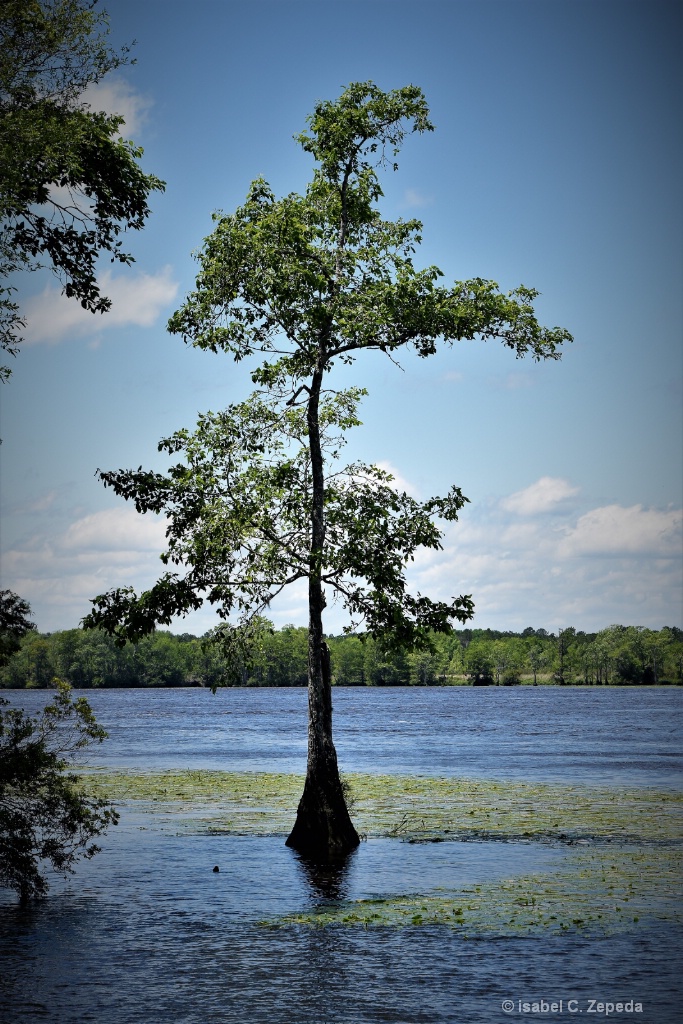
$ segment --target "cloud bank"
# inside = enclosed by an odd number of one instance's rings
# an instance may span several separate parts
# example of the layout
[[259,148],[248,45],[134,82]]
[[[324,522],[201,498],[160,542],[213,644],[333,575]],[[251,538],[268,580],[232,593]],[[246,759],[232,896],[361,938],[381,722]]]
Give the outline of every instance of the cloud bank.
[[[680,625],[683,617],[683,510],[611,505],[585,510],[577,508],[578,489],[562,478],[544,477],[528,487],[497,500],[466,507],[458,523],[447,525],[442,551],[419,551],[409,577],[410,589],[444,601],[461,593],[472,594],[477,609],[473,626],[520,630],[530,625],[551,630],[570,625],[592,632],[616,622],[647,626]],[[74,627],[89,610],[91,598],[115,586],[132,585],[138,592],[152,585],[164,569],[158,557],[165,546],[165,520],[137,513],[128,505],[81,516],[53,536],[50,531],[50,507],[37,501],[33,510],[43,526],[3,556],[3,584],[30,601],[39,628],[44,631]],[[268,613],[277,625],[306,623],[306,586],[302,583],[281,598]],[[209,607],[173,628],[203,633],[218,621]],[[331,602],[324,617],[328,632],[339,632],[347,620],[339,607]]]
[[460,593],[471,593],[476,604],[475,626],[517,630],[529,625],[555,630],[560,626],[570,625],[592,632],[613,623],[634,624],[659,628],[663,625],[680,625],[683,618],[683,510],[610,505],[579,513],[574,505],[578,490],[561,478],[543,477],[527,488],[488,505],[464,510],[460,523],[447,528],[442,552],[424,552],[417,561],[413,584],[424,593],[444,599]]

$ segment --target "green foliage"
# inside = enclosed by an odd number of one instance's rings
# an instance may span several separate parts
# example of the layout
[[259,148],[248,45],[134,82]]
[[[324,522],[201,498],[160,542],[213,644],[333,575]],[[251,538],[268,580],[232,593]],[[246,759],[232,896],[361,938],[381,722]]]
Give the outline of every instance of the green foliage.
[[5,665],[12,655],[20,649],[22,637],[37,627],[29,618],[31,611],[29,604],[17,595],[8,590],[1,590],[0,595],[0,668]]
[[475,640],[467,646],[465,662],[468,676],[473,683],[488,684],[494,681],[495,662],[492,645],[485,642]]
[[[118,645],[104,630],[71,630],[47,635],[28,630],[5,667],[0,669],[0,688],[47,687],[55,675],[67,680],[74,688],[160,686],[302,686],[306,684],[308,649],[307,627],[288,625],[276,631],[267,619],[257,619],[240,652],[221,649],[220,628],[201,638],[156,631],[135,644]],[[333,683],[339,686],[465,685],[476,680],[489,683],[554,683],[558,668],[558,637],[541,630],[519,634],[467,629],[432,635],[430,649],[407,650],[385,644],[367,634],[326,637],[330,651]],[[683,684],[683,631],[668,626],[658,631],[632,627],[614,626],[595,634],[576,633],[564,656],[566,677],[575,685],[644,685],[655,683]]]
[[[260,615],[283,588],[311,573],[310,522],[312,499],[312,473],[307,424],[301,409],[256,393],[249,400],[218,414],[203,415],[194,434],[183,430],[160,442],[159,449],[185,457],[164,476],[140,470],[100,473],[102,480],[119,494],[134,501],[139,512],[161,512],[169,518],[168,545],[162,561],[186,569],[185,575],[168,571],[150,591],[138,598],[126,587],[97,598],[86,625],[100,625],[122,639],[140,639],[159,622],[165,623],[209,600],[225,619],[235,610],[243,619],[241,632],[227,627],[216,636],[236,654],[253,615]],[[455,487],[448,496],[421,503],[391,487],[393,477],[376,467],[355,463],[329,476],[323,500],[326,525],[325,548],[315,564],[323,584],[331,586],[372,633],[390,635],[398,644],[426,638],[428,630],[447,629],[450,617],[468,618],[472,602],[460,597],[450,605],[406,594],[404,570],[418,546],[440,548],[440,532],[433,518],[453,520],[466,500]],[[344,443],[343,432],[357,422],[356,408],[363,391],[353,388],[320,401],[319,418],[322,449],[336,456]]]
[[496,683],[504,685],[514,685],[521,682],[521,675],[526,665],[527,653],[524,643],[511,638],[494,641],[492,649],[495,669]]
[[325,369],[337,358],[352,359],[352,353],[369,348],[391,352],[408,345],[424,356],[434,353],[437,338],[448,342],[470,338],[499,338],[519,355],[530,353],[536,358],[558,358],[558,346],[571,339],[567,331],[539,327],[530,304],[537,293],[522,287],[504,296],[495,283],[476,278],[445,289],[434,284],[442,274],[435,266],[418,272],[411,262],[423,228],[418,221],[384,222],[374,204],[382,195],[376,168],[384,163],[387,147],[394,156],[406,134],[431,130],[424,96],[415,86],[383,94],[373,83],[353,83],[336,102],[321,102],[309,120],[311,132],[298,136],[301,143],[320,163],[304,196],[290,195],[278,201],[263,178],[253,182],[244,206],[231,215],[215,214],[217,225],[201,253],[197,289],[170,321],[170,329],[200,348],[229,350],[237,360],[258,351],[280,354],[283,341],[292,347],[279,363],[267,365],[257,382],[272,383],[274,378],[300,380],[315,370],[323,340]]
[[[110,253],[112,261],[130,264],[134,258],[123,250],[118,236],[124,228],[141,229],[149,213],[148,198],[152,191],[163,190],[164,184],[156,176],[144,174],[139,165],[143,150],[118,135],[124,118],[92,110],[82,98],[84,89],[128,61],[127,48],[118,53],[107,46],[108,17],[86,0],[1,0],[0,11],[0,276],[4,278],[16,271],[50,267],[63,284],[64,292],[92,312],[105,312],[111,301],[100,293],[96,277],[96,260],[102,252]],[[13,297],[14,285],[0,285],[0,347],[15,355],[24,325]]]
[[62,873],[70,872],[80,857],[91,858],[100,848],[90,841],[118,820],[118,816],[105,799],[85,795],[76,773],[67,770],[71,759],[92,742],[101,742],[107,734],[97,723],[85,698],[72,699],[70,686],[56,679],[57,691],[53,700],[36,719],[17,709],[10,708],[4,699],[0,700],[0,885],[15,889],[22,901],[45,894],[49,886],[43,873],[43,861]]
[[[374,466],[337,464],[345,431],[359,424],[357,406],[365,390],[331,391],[326,379],[336,362],[352,363],[362,350],[379,350],[392,357],[401,349],[412,349],[422,357],[435,353],[437,341],[497,338],[519,355],[558,359],[560,346],[571,339],[566,330],[541,328],[531,306],[536,293],[524,286],[504,295],[493,282],[476,279],[441,288],[438,268],[416,269],[412,262],[422,231],[418,221],[384,221],[376,205],[382,194],[377,170],[396,154],[406,134],[433,130],[422,91],[412,86],[386,93],[370,82],[351,84],[336,102],[319,102],[298,142],[318,162],[305,193],[277,199],[263,178],[253,181],[244,204],[232,214],[215,214],[215,228],[200,251],[196,288],[170,320],[168,329],[196,347],[230,353],[236,362],[260,353],[268,358],[251,373],[259,392],[222,413],[204,415],[193,434],[183,429],[160,443],[159,449],[182,458],[163,475],[139,470],[100,473],[103,482],[144,512],[164,513],[169,523],[164,561],[174,567],[140,597],[127,587],[98,596],[85,626],[100,626],[121,640],[136,639],[209,600],[223,618],[238,617],[240,626],[227,625],[218,635],[236,659],[244,657],[252,616],[260,617],[285,586],[307,578],[317,674],[321,673],[323,591],[332,591],[351,615],[354,629],[362,628],[388,648],[431,648],[434,633],[448,633],[453,622],[470,619],[473,607],[469,594],[438,603],[407,591],[405,569],[419,547],[440,548],[440,521],[454,521],[467,500],[456,486],[445,496],[419,502],[392,486],[392,477]],[[432,668],[424,665],[417,674],[431,679]]]

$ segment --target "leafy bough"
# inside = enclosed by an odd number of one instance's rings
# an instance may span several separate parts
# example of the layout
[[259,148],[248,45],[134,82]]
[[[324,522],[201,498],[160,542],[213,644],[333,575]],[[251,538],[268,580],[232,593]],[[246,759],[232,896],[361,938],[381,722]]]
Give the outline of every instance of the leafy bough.
[[[133,501],[138,512],[164,515],[168,546],[161,558],[178,569],[165,573],[150,590],[137,597],[131,588],[119,588],[95,599],[95,611],[85,622],[106,628],[122,642],[144,636],[156,622],[167,623],[209,601],[226,623],[219,633],[223,645],[243,653],[251,636],[251,624],[286,586],[310,576],[310,510],[312,483],[306,421],[302,410],[258,392],[246,402],[201,417],[196,432],[181,430],[159,444],[159,450],[183,457],[165,474],[127,470],[99,473],[102,481],[119,495]],[[326,531],[324,550],[315,565],[324,586],[352,615],[346,632],[363,629],[398,646],[427,646],[431,631],[448,632],[453,620],[467,621],[474,607],[469,596],[461,596],[448,603],[408,594],[405,570],[419,548],[441,548],[439,521],[454,521],[467,500],[455,486],[446,497],[421,502],[393,486],[393,476],[378,467],[355,463],[328,475],[324,496]],[[344,442],[343,431],[358,423],[357,408],[363,389],[350,389],[325,398],[321,404],[322,445],[336,457]]]
[[22,902],[46,894],[49,885],[42,869],[45,863],[61,873],[72,872],[79,857],[90,858],[101,849],[92,840],[118,821],[118,814],[105,799],[90,796],[84,791],[80,777],[71,768],[75,757],[91,743],[103,741],[107,734],[97,722],[85,697],[74,699],[68,684],[56,679],[56,694],[40,715],[34,718],[0,698],[0,885],[16,889]]

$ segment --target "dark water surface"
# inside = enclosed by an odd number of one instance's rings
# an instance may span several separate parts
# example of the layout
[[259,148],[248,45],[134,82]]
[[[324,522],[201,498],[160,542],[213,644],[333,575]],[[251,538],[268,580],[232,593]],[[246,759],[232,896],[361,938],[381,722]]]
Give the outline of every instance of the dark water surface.
[[[13,894],[0,896],[0,1024],[105,1024],[315,1024],[423,1024],[606,1018],[604,1011],[590,1014],[590,1002],[642,1002],[643,1013],[612,1012],[609,1019],[675,1024],[682,1020],[681,935],[664,924],[612,937],[469,938],[437,926],[403,929],[267,928],[258,922],[336,899],[449,889],[563,865],[564,850],[528,843],[451,843],[412,845],[388,839],[363,842],[341,876],[312,876],[279,837],[178,834],[171,818],[124,811],[121,825],[103,839],[104,851],[66,882],[55,880],[48,900],[25,911],[16,906]],[[681,786],[681,691],[672,689],[525,689],[437,689],[337,690],[334,695],[339,754],[345,771],[467,775],[619,785]],[[200,767],[304,772],[305,763],[306,694],[303,690],[230,690],[217,693],[189,690],[94,691],[87,695],[111,737],[92,757],[93,764],[142,769]],[[518,1000],[556,1002],[563,998],[563,1013],[518,1013]],[[31,710],[44,704],[45,693],[8,694]],[[506,998],[514,1002],[512,1014],[501,1010]]]

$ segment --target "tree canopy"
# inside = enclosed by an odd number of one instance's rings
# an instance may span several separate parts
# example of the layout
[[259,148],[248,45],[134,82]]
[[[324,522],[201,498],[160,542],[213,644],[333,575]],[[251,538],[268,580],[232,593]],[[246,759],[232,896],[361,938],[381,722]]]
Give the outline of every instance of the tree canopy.
[[322,389],[322,379],[338,359],[350,363],[361,350],[379,349],[390,355],[409,347],[423,357],[435,352],[437,341],[497,338],[521,356],[557,359],[567,331],[539,327],[530,304],[537,293],[524,287],[503,295],[494,282],[475,279],[447,288],[438,285],[439,269],[416,270],[411,259],[421,238],[419,221],[384,222],[374,204],[382,195],[376,169],[397,151],[406,132],[432,130],[424,97],[415,86],[384,94],[372,82],[351,85],[337,102],[320,102],[298,142],[320,162],[306,193],[277,200],[262,178],[252,183],[245,205],[231,215],[215,214],[216,227],[200,254],[196,289],[170,321],[169,329],[197,347],[229,352],[237,362],[260,351],[269,357],[251,376],[260,389],[245,402],[202,417],[194,433],[183,430],[160,442],[159,450],[184,457],[167,475],[137,471],[102,472],[103,483],[134,502],[140,512],[164,513],[169,519],[166,561],[189,571],[172,571],[140,599],[124,588],[96,599],[92,620],[126,637],[136,637],[209,600],[222,615],[261,613],[283,586],[311,574],[312,504],[322,498],[314,520],[326,520],[312,567],[373,633],[385,632],[402,640],[420,640],[420,629],[446,628],[450,619],[468,619],[472,605],[467,596],[445,606],[406,594],[404,566],[419,546],[439,547],[439,532],[433,518],[454,519],[466,500],[455,486],[447,496],[420,503],[393,488],[391,477],[374,466],[354,465],[338,470],[320,487],[322,461],[333,462],[343,443],[343,432],[359,423],[356,406],[365,393],[361,387],[335,393]]
[[[523,286],[504,294],[495,283],[477,278],[443,287],[439,268],[417,269],[412,261],[422,232],[419,221],[385,221],[376,206],[382,194],[377,171],[395,158],[407,133],[432,131],[425,97],[415,85],[384,93],[372,82],[350,84],[338,100],[318,103],[298,141],[317,163],[306,192],[277,199],[263,178],[252,182],[244,205],[231,214],[215,214],[215,228],[200,251],[196,288],[170,320],[169,330],[199,348],[229,353],[237,361],[260,355],[267,358],[250,373],[258,390],[245,402],[202,418],[194,434],[183,430],[162,441],[159,449],[182,458],[166,475],[137,470],[101,473],[104,482],[143,512],[163,513],[168,519],[166,563],[173,566],[150,591],[138,596],[125,587],[97,597],[87,623],[112,631],[122,639],[139,636],[208,600],[226,620],[224,637],[237,646],[249,633],[250,623],[286,585],[307,579],[309,615],[309,754],[307,780],[290,843],[302,852],[329,855],[345,852],[359,842],[344,805],[332,736],[329,651],[324,642],[322,615],[330,590],[370,635],[413,646],[429,645],[431,633],[449,631],[454,620],[467,621],[473,608],[470,594],[439,602],[407,591],[406,567],[419,547],[440,548],[440,522],[455,520],[466,499],[456,486],[445,496],[419,502],[394,488],[392,478],[373,465],[338,465],[344,432],[357,424],[362,386],[335,392],[326,381],[336,362],[352,363],[363,350],[380,350],[393,360],[402,349],[429,357],[438,344],[470,339],[498,339],[520,356],[557,359],[569,332],[539,326],[532,305],[536,292]],[[226,621],[237,612],[239,625]]]
[[[83,95],[86,88],[129,61],[127,48],[118,53],[107,45],[108,15],[86,0],[0,0],[0,278],[0,347],[14,356],[26,326],[14,297],[16,272],[49,267],[62,282],[64,292],[92,312],[105,312],[111,301],[100,292],[95,265],[100,254],[107,252],[112,260],[129,265],[134,258],[122,248],[121,230],[141,228],[149,213],[149,193],[163,189],[164,183],[138,166],[143,151],[118,133],[125,120],[119,115],[92,110]],[[9,376],[9,368],[2,367],[2,378]]]
[[[240,616],[240,628],[227,623],[221,634],[225,643],[237,648],[251,636],[251,625],[285,586],[311,575],[310,528],[311,466],[305,410],[257,394],[222,413],[203,416],[195,433],[182,430],[160,443],[160,449],[183,458],[165,475],[136,471],[102,472],[101,479],[118,493],[134,499],[138,510],[164,513],[169,519],[166,563],[188,569],[183,576],[172,570],[139,599],[126,587],[98,598],[90,621],[109,628],[122,639],[139,637],[208,599],[225,619],[234,611]],[[470,597],[461,597],[448,604],[410,595],[405,586],[405,568],[418,546],[439,548],[441,533],[433,518],[454,519],[465,500],[457,487],[447,496],[422,503],[392,487],[392,476],[376,467],[355,463],[329,474],[324,495],[325,545],[318,562],[321,584],[334,590],[370,633],[389,637],[397,644],[425,643],[429,630],[447,629],[452,618],[468,619],[471,607]],[[355,424],[358,389],[322,397],[318,413],[322,450],[338,454],[343,442],[343,431]]]

